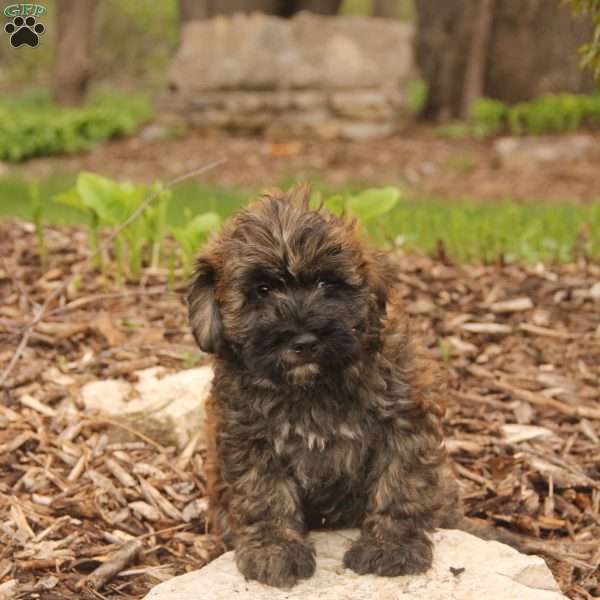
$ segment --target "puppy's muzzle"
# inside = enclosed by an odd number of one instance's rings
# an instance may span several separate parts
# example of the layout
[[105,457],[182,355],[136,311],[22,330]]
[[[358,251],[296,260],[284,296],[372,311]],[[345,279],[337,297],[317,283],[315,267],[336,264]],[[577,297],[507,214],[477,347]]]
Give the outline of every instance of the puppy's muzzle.
[[303,358],[312,358],[316,352],[317,348],[317,337],[311,333],[303,333],[296,336],[290,341],[290,346],[294,353]]
[[285,363],[291,368],[306,364],[316,362],[318,353],[318,338],[314,333],[304,332],[293,336],[288,342],[282,354]]

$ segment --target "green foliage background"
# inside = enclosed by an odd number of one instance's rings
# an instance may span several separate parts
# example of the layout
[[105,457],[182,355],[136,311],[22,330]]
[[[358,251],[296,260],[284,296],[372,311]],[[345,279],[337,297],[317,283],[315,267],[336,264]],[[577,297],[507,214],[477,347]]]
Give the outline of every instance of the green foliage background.
[[[126,83],[132,81],[155,87],[162,82],[169,60],[176,48],[179,34],[178,0],[100,0],[97,9],[94,38],[94,57],[95,79]],[[33,49],[23,47],[16,51],[7,43],[0,43],[0,86],[5,88],[22,84],[49,84],[55,56],[56,26],[56,0],[43,0],[42,4],[48,9],[47,13],[41,20],[47,26],[40,47]],[[352,15],[370,14],[372,0],[343,0],[340,13]],[[398,0],[398,13],[401,18],[408,19],[412,17],[412,0]]]
[[595,75],[596,79],[600,80],[600,0],[563,0],[563,2],[570,6],[576,14],[588,14],[593,19],[594,27],[593,39],[589,43],[584,45],[580,50],[581,57],[583,66],[592,69]]
[[[100,0],[95,20],[94,45],[94,59],[95,79],[103,80],[108,79],[114,83],[142,82],[146,85],[157,85],[162,81],[169,60],[176,47],[178,39],[178,23],[177,0],[129,0],[125,2],[117,0]],[[40,20],[47,26],[39,47],[34,49],[26,47],[15,49],[3,39],[0,45],[0,86],[6,89],[25,84],[34,85],[50,84],[55,57],[56,25],[56,0],[45,0],[41,2],[49,12]]]

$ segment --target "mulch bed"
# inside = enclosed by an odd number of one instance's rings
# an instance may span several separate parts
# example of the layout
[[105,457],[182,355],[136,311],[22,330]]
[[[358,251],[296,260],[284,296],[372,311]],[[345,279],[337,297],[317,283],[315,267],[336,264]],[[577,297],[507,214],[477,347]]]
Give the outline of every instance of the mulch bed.
[[[49,296],[56,295],[31,333],[19,361],[0,388],[0,599],[140,599],[156,583],[204,565],[219,552],[203,528],[205,511],[202,437],[196,436],[183,451],[163,446],[127,426],[128,440],[115,442],[108,437],[106,419],[82,411],[78,391],[85,382],[100,378],[134,378],[137,370],[159,364],[173,371],[191,366],[198,357],[187,327],[182,287],[168,292],[166,272],[148,270],[140,283],[119,287],[87,266],[84,232],[76,229],[48,229],[49,265],[41,268],[32,227],[22,222],[0,225],[0,375],[6,369],[25,330]],[[399,255],[401,287],[414,328],[448,375],[447,437],[469,514],[529,537],[534,548],[543,553],[566,595],[576,600],[600,597],[600,267],[588,264],[536,267],[509,265],[460,267],[423,257]],[[74,272],[79,276],[64,289],[59,288]]]

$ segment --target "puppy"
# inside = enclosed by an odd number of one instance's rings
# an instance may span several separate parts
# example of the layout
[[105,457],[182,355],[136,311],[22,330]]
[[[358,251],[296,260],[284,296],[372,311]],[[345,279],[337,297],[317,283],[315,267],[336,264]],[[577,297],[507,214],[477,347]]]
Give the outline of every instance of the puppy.
[[427,534],[436,527],[454,527],[461,519],[456,483],[447,465],[440,421],[443,412],[432,367],[421,359],[413,346],[394,287],[394,267],[386,254],[370,249],[357,233],[357,224],[309,207],[309,189],[302,187],[287,193],[274,192],[249,205],[224,226],[219,236],[207,245],[198,260],[189,298],[189,317],[195,339],[202,350],[214,354],[215,377],[207,412],[207,476],[209,481],[210,523],[227,548],[235,548],[236,562],[244,577],[284,588],[315,572],[315,551],[305,536],[309,528],[360,526],[361,534],[345,554],[343,564],[356,572],[391,576],[424,572],[432,564],[432,545]]

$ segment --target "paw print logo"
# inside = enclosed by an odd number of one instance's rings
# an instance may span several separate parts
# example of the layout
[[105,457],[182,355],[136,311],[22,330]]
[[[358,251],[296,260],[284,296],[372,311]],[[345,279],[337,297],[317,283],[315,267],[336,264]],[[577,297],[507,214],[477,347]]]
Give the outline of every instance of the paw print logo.
[[39,36],[45,32],[45,26],[41,23],[37,23],[35,17],[29,16],[25,18],[18,16],[5,25],[4,29],[6,33],[10,34],[10,42],[12,46],[16,48],[23,45],[27,45],[31,47],[36,47],[39,43]]

